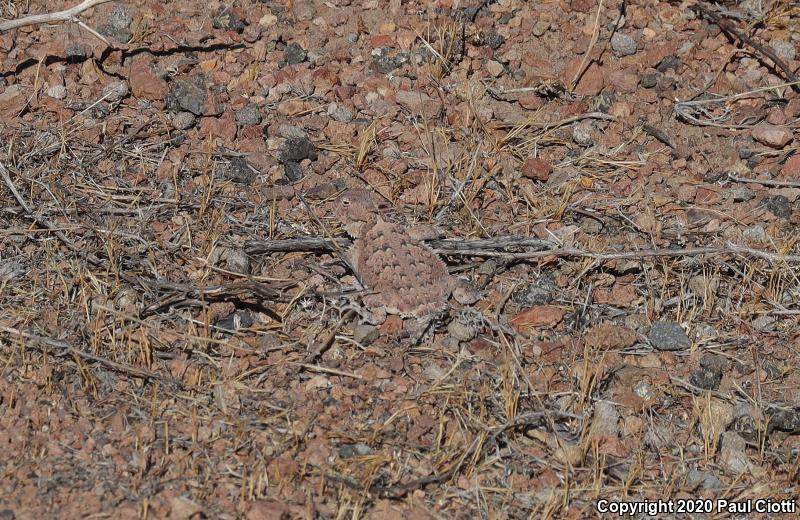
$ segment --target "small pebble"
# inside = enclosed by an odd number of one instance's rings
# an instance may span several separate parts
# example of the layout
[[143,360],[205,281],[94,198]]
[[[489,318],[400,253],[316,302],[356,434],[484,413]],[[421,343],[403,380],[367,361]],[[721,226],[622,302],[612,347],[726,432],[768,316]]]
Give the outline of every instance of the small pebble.
[[786,41],[780,40],[772,42],[772,47],[776,55],[780,58],[786,61],[792,61],[795,59],[797,51],[796,49],[796,45]]
[[587,121],[580,121],[573,126],[573,134],[572,132],[573,141],[580,146],[587,147],[592,146],[594,142],[591,135],[591,123]]
[[611,42],[612,50],[619,56],[629,56],[635,54],[638,46],[636,40],[628,34],[616,31],[611,38]]
[[536,37],[540,37],[548,31],[550,27],[550,23],[541,20],[534,23],[532,30],[532,34]]
[[305,49],[298,44],[294,42],[291,43],[286,46],[286,60],[289,65],[298,64],[306,61],[308,55]]
[[190,112],[184,111],[176,113],[171,116],[172,125],[179,130],[185,130],[191,128],[195,123],[196,119],[195,115]]
[[640,83],[643,88],[648,89],[654,88],[658,82],[658,75],[655,73],[646,73],[641,76]]
[[352,121],[353,117],[352,112],[345,107],[337,103],[331,103],[327,109],[327,113],[330,117],[336,121],[342,122],[346,123]]
[[103,96],[107,102],[112,103],[120,101],[126,97],[127,97],[130,91],[128,84],[125,80],[119,80],[117,81],[112,81],[105,86],[103,90]]
[[366,324],[357,324],[353,330],[353,340],[363,346],[368,346],[378,338],[380,333],[379,329],[374,326]]
[[256,105],[249,102],[246,106],[236,112],[235,117],[238,124],[243,125],[257,125],[261,123],[262,117]]
[[284,165],[284,172],[286,179],[291,182],[295,182],[299,181],[303,179],[304,175],[302,168],[300,164],[295,162],[285,162]]
[[764,200],[764,207],[777,217],[787,219],[791,217],[792,211],[792,204],[784,195],[777,195],[772,197],[766,197]]
[[678,323],[670,321],[660,321],[653,324],[648,334],[648,339],[653,347],[657,350],[664,351],[671,351],[688,350],[691,346],[691,341],[684,330]]
[[285,163],[290,162],[299,162],[305,159],[317,160],[317,153],[314,144],[306,137],[293,137],[288,139],[284,142],[280,156],[280,160]]
[[62,99],[66,98],[67,94],[67,90],[65,86],[61,85],[53,85],[47,89],[46,94],[50,97],[56,99]]

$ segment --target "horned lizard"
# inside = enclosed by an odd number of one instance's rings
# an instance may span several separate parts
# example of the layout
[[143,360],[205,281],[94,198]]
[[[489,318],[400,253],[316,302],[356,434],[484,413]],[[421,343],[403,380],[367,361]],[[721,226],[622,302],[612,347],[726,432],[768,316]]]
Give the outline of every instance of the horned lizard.
[[334,203],[334,214],[344,224],[346,231],[356,240],[347,255],[350,266],[367,291],[362,300],[366,311],[363,315],[366,321],[374,325],[384,323],[387,314],[396,314],[403,318],[416,318],[419,323],[427,326],[431,319],[448,308],[447,299],[455,292],[456,299],[463,303],[474,303],[474,297],[466,290],[458,290],[461,286],[459,279],[449,274],[446,266],[438,256],[420,241],[413,237],[404,226],[384,220],[387,204],[365,189],[351,189],[344,192]]

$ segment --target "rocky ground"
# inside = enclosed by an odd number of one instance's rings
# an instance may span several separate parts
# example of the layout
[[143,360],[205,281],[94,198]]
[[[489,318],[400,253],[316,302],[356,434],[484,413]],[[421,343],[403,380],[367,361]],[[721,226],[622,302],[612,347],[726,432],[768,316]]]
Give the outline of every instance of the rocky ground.
[[[690,498],[796,500],[800,470],[799,214],[800,182],[800,3],[787,1],[701,2],[379,0],[186,2],[103,1],[71,22],[27,25],[0,33],[0,495],[0,518],[585,518],[598,516],[598,500],[625,501]],[[442,237],[428,242],[456,276],[483,296],[472,306],[454,301],[419,342],[405,334],[408,323],[393,315],[378,327],[359,322],[357,281],[341,257],[349,242],[330,205],[342,189],[366,186],[390,203],[395,223],[436,226]],[[65,2],[1,0],[0,17],[7,20],[65,9]]]

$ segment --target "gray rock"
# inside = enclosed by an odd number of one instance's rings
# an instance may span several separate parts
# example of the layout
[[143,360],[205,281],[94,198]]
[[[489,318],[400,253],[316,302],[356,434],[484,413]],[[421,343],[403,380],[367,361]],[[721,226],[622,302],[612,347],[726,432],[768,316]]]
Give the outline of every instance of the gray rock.
[[284,138],[289,139],[308,139],[308,135],[306,131],[299,127],[293,125],[285,124],[286,123],[279,125],[278,131],[279,135]]
[[257,125],[261,123],[262,117],[257,106],[252,103],[248,103],[246,106],[236,112],[235,117],[238,124],[243,125]]
[[254,322],[253,317],[249,311],[245,310],[238,310],[232,314],[215,322],[214,325],[225,330],[234,331],[252,326]]
[[780,58],[786,61],[793,61],[795,58],[797,53],[796,46],[790,42],[784,41],[782,40],[772,41],[772,47],[776,55]]
[[306,61],[308,55],[306,51],[303,47],[293,41],[292,43],[288,44],[286,48],[286,60],[289,65],[298,64]]
[[112,103],[120,101],[126,97],[127,97],[130,91],[127,81],[123,80],[109,82],[103,89],[103,96],[107,102]]
[[392,55],[386,47],[380,47],[373,50],[371,54],[373,61],[371,65],[372,69],[381,74],[387,74],[397,69],[410,62],[410,57],[408,53],[402,52]]
[[304,177],[304,173],[300,164],[296,162],[284,162],[284,174],[287,180],[291,182],[296,182],[300,180]]
[[498,49],[505,42],[505,38],[501,35],[495,32],[492,32],[487,35],[486,40],[487,45],[494,50]]
[[779,410],[775,408],[770,418],[769,424],[770,428],[782,431],[795,433],[800,432],[800,410],[790,409]]
[[125,6],[121,5],[116,5],[108,17],[106,24],[102,25],[98,28],[98,32],[119,42],[126,43],[132,38],[133,34],[130,28],[133,21],[133,17]]
[[171,83],[170,87],[170,91],[167,98],[167,104],[172,111],[188,111],[195,115],[204,115],[204,110],[208,96],[208,92],[203,79],[198,76],[193,78],[177,80]]
[[730,190],[730,195],[734,202],[747,202],[751,200],[755,197],[755,192],[747,187],[738,187]]
[[706,490],[721,490],[726,487],[718,477],[712,473],[692,469],[687,474],[687,485],[691,490],[695,490],[699,488]]
[[297,163],[305,159],[308,159],[313,161],[317,159],[317,154],[315,146],[306,136],[302,138],[290,138],[285,141],[280,156],[281,162],[286,163],[292,162]]
[[658,83],[658,74],[654,73],[646,73],[641,76],[640,81],[641,86],[646,89],[650,89],[655,87]]
[[738,475],[753,470],[753,465],[746,453],[746,441],[740,436],[734,432],[727,431],[722,434],[721,446],[719,454],[719,464],[729,472],[734,475]]
[[660,62],[656,68],[657,72],[665,72],[670,69],[676,70],[680,67],[682,63],[680,59],[673,55],[668,55]]
[[337,103],[332,103],[328,106],[327,111],[328,115],[333,119],[337,121],[346,123],[352,121],[353,117],[352,112],[345,107]]
[[697,387],[708,390],[716,390],[719,386],[723,374],[728,368],[728,362],[724,357],[712,354],[705,354],[700,361],[700,367],[691,374],[690,378],[690,382]]
[[87,58],[91,54],[91,50],[85,44],[79,43],[69,43],[65,49],[65,55],[68,60],[79,60]]
[[340,447],[339,452],[339,456],[344,459],[351,458],[357,456],[364,456],[372,454],[373,450],[367,445],[363,443],[357,443],[355,444],[346,444]]
[[234,15],[228,7],[225,7],[212,21],[212,26],[217,29],[228,30],[234,31],[241,34],[245,28],[245,24],[238,16]]
[[636,53],[638,45],[635,39],[631,36],[625,33],[616,31],[611,38],[611,42],[612,50],[619,56],[628,56]]
[[787,219],[791,217],[792,211],[792,206],[790,201],[784,195],[777,195],[772,197],[766,197],[764,200],[764,207],[777,217]]
[[766,243],[769,238],[763,226],[759,225],[755,225],[748,228],[744,230],[742,234],[743,238],[750,242],[757,243]]
[[196,119],[195,115],[190,112],[182,111],[171,115],[171,120],[173,127],[179,130],[185,130],[191,128],[195,123]]
[[550,23],[540,20],[535,22],[532,30],[532,34],[537,38],[542,36],[548,31],[550,27]]
[[67,95],[67,90],[65,86],[57,84],[49,87],[46,92],[47,96],[56,99],[65,99]]
[[362,346],[366,346],[372,343],[378,338],[380,333],[378,328],[374,326],[366,324],[357,324],[353,330],[353,339]]
[[648,334],[648,339],[651,345],[656,349],[662,351],[671,351],[688,350],[691,346],[691,341],[684,330],[678,323],[669,321],[660,321],[653,324]]

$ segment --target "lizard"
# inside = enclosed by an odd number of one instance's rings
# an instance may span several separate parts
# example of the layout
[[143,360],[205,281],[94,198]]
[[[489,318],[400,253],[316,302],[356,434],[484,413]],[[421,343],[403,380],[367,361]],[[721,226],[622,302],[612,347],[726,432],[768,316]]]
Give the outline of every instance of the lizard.
[[365,189],[355,188],[344,191],[336,200],[333,207],[333,214],[342,222],[347,233],[355,240],[345,257],[353,272],[367,290],[362,299],[365,308],[362,316],[369,324],[378,325],[384,322],[388,314],[398,315],[402,318],[415,318],[423,333],[434,318],[448,308],[448,300],[451,295],[461,304],[471,304],[477,300],[476,294],[459,279],[449,273],[445,264],[438,256],[404,226],[386,220],[387,203]]

